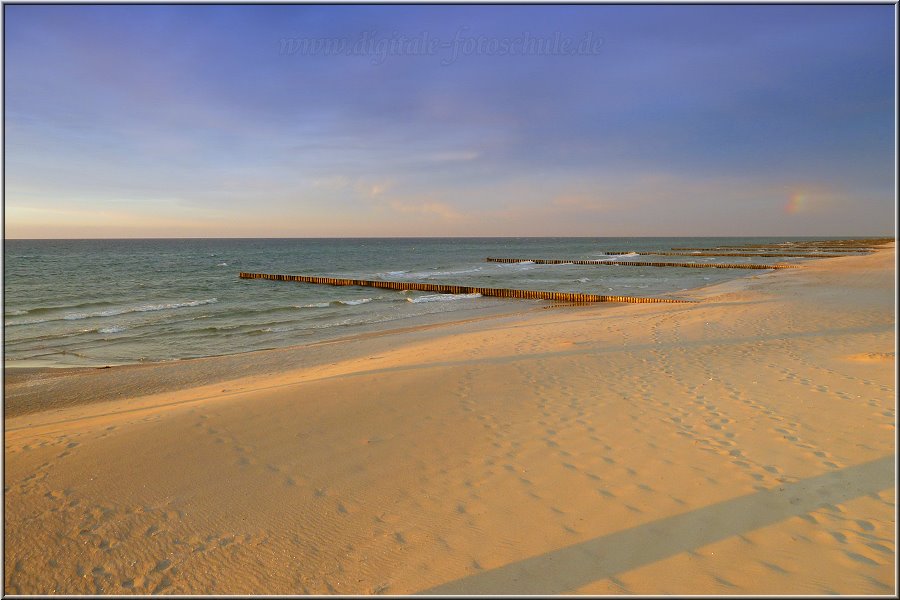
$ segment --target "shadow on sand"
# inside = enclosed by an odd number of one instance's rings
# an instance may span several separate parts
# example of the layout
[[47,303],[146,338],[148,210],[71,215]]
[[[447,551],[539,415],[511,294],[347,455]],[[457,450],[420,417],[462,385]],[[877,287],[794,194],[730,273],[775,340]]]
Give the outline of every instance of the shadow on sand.
[[686,551],[807,513],[825,504],[838,504],[864,495],[876,493],[894,486],[894,456],[890,455],[873,461],[725,501],[621,531],[453,581],[419,592],[428,595],[561,594],[569,593],[589,583],[605,579]]

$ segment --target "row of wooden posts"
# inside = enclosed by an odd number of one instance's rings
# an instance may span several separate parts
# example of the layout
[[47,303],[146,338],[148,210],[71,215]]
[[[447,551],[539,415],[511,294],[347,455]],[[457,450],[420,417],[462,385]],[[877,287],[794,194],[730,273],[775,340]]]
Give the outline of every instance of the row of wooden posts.
[[639,266],[662,267],[709,268],[750,269],[773,269],[798,268],[798,265],[780,264],[734,264],[712,263],[666,262],[655,262],[596,260],[536,259],[514,258],[489,258],[485,261],[500,263],[521,263],[548,264],[564,264],[610,266]]
[[[539,299],[568,302],[684,303],[693,301],[667,298],[649,297],[616,296],[563,292],[493,288],[440,284],[335,278],[314,276],[240,272],[239,277],[245,279],[262,279],[278,281],[287,281],[338,286],[356,286],[380,288],[400,291],[404,290],[456,294],[479,294],[483,296],[513,298]],[[608,266],[637,266],[705,268],[758,269],[772,269],[795,268],[798,265],[778,264],[732,264],[669,262],[613,261],[603,260],[526,259],[516,258],[499,258],[487,257],[486,262],[507,263],[566,264]],[[732,254],[704,254],[699,256],[806,256],[808,255],[767,254]],[[680,255],[675,252],[634,252],[639,254]],[[629,252],[606,252],[607,255],[621,255]]]
[[604,255],[621,255],[625,254],[648,255],[673,256],[690,256],[713,257],[792,257],[815,258],[833,258],[843,256],[839,254],[820,254],[798,253],[781,253],[735,252],[716,252],[712,251],[702,252],[649,251],[610,251],[600,253]]
[[[807,249],[803,247],[797,248],[784,248],[785,252],[780,252],[771,256],[798,256],[814,258],[825,257],[829,256],[825,254],[811,253],[814,251],[824,251],[830,253],[869,253],[873,252],[873,248],[847,248],[825,247],[810,247]],[[770,251],[781,250],[781,247],[774,246],[757,248],[736,246],[722,246],[713,248],[685,247],[677,247],[671,249],[677,251],[720,251],[718,250],[737,251],[768,250]],[[805,254],[786,254],[788,250],[798,251],[807,250]],[[649,252],[646,254],[665,254],[661,252]],[[753,256],[765,256],[765,254],[754,253]]]
[[262,279],[278,281],[287,281],[338,286],[358,286],[380,288],[400,291],[404,290],[433,292],[451,294],[479,294],[483,296],[561,301],[566,302],[611,302],[634,303],[689,303],[695,301],[653,297],[611,296],[605,295],[547,291],[525,290],[422,283],[381,281],[297,275],[255,273],[241,272],[238,277],[245,279]]
[[[359,286],[397,290],[424,291],[451,294],[479,294],[483,296],[548,300],[577,303],[608,302],[641,303],[688,303],[696,301],[654,297],[611,296],[606,295],[466,286],[453,285],[335,278],[312,276],[240,272],[239,277],[245,279],[260,279],[340,286]],[[665,251],[645,252],[613,251],[604,252],[605,255],[622,255],[627,254],[646,255],[775,257],[832,258],[841,254],[827,254],[770,252],[776,250],[825,250],[832,253],[845,252],[872,252],[874,248],[861,246],[853,248],[811,245],[788,248],[783,246],[761,244],[750,247],[732,246],[720,246],[713,248],[672,248],[672,252]],[[563,264],[608,266],[632,266],[748,269],[773,269],[798,268],[799,265],[783,264],[723,264],[707,263],[588,260],[498,258],[487,257],[486,262],[507,263]],[[755,250],[767,249],[770,253],[756,252],[741,253],[734,250]],[[686,254],[677,251],[701,251]],[[714,252],[725,249],[729,252]]]

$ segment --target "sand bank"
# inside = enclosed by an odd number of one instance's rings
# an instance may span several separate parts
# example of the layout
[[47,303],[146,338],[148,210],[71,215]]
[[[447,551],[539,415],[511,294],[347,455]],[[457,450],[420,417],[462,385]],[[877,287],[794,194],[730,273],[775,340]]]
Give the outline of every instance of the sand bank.
[[894,593],[895,529],[894,248],[868,256],[838,258],[704,289],[701,304],[574,307],[480,320],[300,348],[145,367],[120,367],[12,380],[5,429],[5,591],[9,593],[682,593],[749,594]]

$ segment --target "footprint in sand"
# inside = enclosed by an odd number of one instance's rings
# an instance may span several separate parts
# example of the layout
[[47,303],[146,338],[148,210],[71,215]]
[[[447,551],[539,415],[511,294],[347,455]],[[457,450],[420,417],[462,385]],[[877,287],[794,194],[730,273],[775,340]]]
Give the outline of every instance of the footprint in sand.
[[843,533],[836,531],[829,531],[830,535],[838,542],[842,544],[847,544],[847,537]]
[[893,557],[894,553],[892,549],[877,543],[873,542],[866,542],[865,545],[872,549],[889,557]]
[[895,353],[891,352],[863,352],[865,353],[852,354],[844,356],[844,359],[862,362],[877,363],[893,361],[895,357]]
[[845,551],[845,553],[848,557],[857,562],[867,565],[874,566],[878,566],[879,563],[867,557],[857,553],[849,551]]
[[876,527],[874,525],[867,521],[859,519],[855,521],[858,526],[863,530],[868,532],[869,531],[873,531]]
[[171,562],[168,558],[158,562],[153,570],[156,572],[163,572],[171,566]]

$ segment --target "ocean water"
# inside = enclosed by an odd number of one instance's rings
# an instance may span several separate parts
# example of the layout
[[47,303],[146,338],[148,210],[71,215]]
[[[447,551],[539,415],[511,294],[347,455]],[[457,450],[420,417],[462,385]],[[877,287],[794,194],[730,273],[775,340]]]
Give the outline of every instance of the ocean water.
[[[238,279],[239,271],[298,274],[621,295],[690,297],[690,289],[763,272],[759,270],[584,266],[486,263],[485,257],[541,258],[748,263],[767,263],[771,258],[625,256],[612,258],[601,253],[611,251],[659,251],[681,246],[709,247],[718,245],[785,241],[789,238],[405,238],[401,239],[209,239],[135,240],[6,240],[4,255],[4,356],[6,366],[91,366],[202,357],[288,346],[418,323],[424,318],[453,320],[464,316],[547,305],[548,301],[504,299]],[[777,259],[802,262],[809,259]]]

